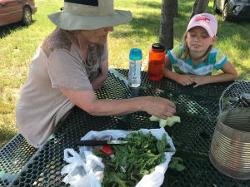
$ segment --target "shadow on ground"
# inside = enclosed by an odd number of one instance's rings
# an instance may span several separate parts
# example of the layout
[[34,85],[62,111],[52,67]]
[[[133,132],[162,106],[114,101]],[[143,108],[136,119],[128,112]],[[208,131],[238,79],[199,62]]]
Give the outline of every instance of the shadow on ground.
[[8,130],[6,127],[4,130],[3,128],[0,132],[0,149],[3,145],[4,147],[4,144],[8,142],[10,139],[16,135],[16,132],[11,130]]
[[[7,36],[13,32],[14,31],[23,29],[28,27],[30,26],[25,26],[20,22],[16,23],[14,23],[4,26],[0,26],[0,38],[3,38]],[[35,21],[34,19],[32,22],[32,25]]]

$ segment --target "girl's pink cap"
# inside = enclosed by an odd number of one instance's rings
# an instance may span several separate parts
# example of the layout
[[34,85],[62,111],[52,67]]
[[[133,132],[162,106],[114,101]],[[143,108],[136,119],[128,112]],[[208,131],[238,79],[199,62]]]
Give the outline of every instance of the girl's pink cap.
[[216,19],[215,16],[208,13],[200,13],[202,14],[197,14],[192,17],[187,27],[187,30],[185,31],[188,31],[193,28],[198,26],[204,28],[208,33],[210,37],[212,37],[216,36],[217,32],[218,24]]

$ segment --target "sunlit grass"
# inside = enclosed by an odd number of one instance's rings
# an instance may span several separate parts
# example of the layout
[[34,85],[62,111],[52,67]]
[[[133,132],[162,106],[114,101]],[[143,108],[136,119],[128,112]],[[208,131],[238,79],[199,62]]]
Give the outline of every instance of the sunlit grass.
[[[42,41],[55,27],[47,18],[48,14],[58,11],[63,5],[63,1],[59,0],[50,1],[48,0],[36,0],[36,4],[38,8],[38,12],[34,16],[34,23],[28,27],[23,27],[17,24],[6,27],[0,28],[0,109],[0,145],[15,135],[17,131],[15,127],[15,104],[19,95],[20,88],[26,79],[32,57],[36,49]],[[115,7],[118,9],[131,10],[134,18],[130,24],[123,25],[115,27],[114,32],[110,34],[109,41],[109,63],[111,67],[128,68],[128,56],[130,48],[135,47],[140,47],[143,51],[143,57],[146,57],[152,43],[158,42],[159,28],[160,28],[161,4],[161,0],[115,0]],[[219,25],[217,47],[221,48],[229,57],[230,61],[236,66],[241,76],[240,78],[250,80],[250,39],[249,34],[250,26],[250,22],[236,22],[234,23],[222,22],[221,16],[217,15]],[[178,15],[174,20],[174,45],[178,44],[182,40],[182,36],[186,28],[187,23],[189,19],[193,4],[192,0],[180,0]],[[212,14],[212,2],[209,2],[209,10]]]

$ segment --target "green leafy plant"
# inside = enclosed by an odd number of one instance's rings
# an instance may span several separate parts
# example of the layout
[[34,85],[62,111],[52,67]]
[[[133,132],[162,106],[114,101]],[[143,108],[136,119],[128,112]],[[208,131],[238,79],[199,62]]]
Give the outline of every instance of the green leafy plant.
[[128,141],[128,144],[118,145],[114,145],[112,146],[114,153],[111,157],[100,152],[95,152],[98,156],[102,157],[105,165],[104,178],[102,183],[104,187],[122,187],[135,186],[141,179],[145,175],[151,173],[155,166],[165,161],[164,152],[168,152],[173,151],[167,141],[165,133],[160,140],[159,140],[150,133],[144,134],[141,132],[134,132],[130,134],[124,139]]
[[183,159],[179,157],[173,157],[169,165],[169,168],[176,170],[180,172],[184,170],[185,168],[185,166],[183,164]]

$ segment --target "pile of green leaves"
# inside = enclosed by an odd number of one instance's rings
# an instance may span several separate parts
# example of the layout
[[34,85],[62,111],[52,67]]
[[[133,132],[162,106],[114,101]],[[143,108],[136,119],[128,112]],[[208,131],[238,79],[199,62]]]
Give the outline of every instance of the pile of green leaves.
[[102,185],[105,187],[131,187],[136,185],[141,179],[145,175],[151,173],[155,166],[165,161],[164,152],[172,151],[170,146],[167,142],[167,139],[165,133],[162,137],[161,140],[157,140],[151,133],[143,134],[141,131],[131,133],[124,139],[128,141],[128,144],[116,145],[112,146],[114,154],[112,157],[103,154],[98,151],[98,156],[102,157],[105,165],[104,177]]

